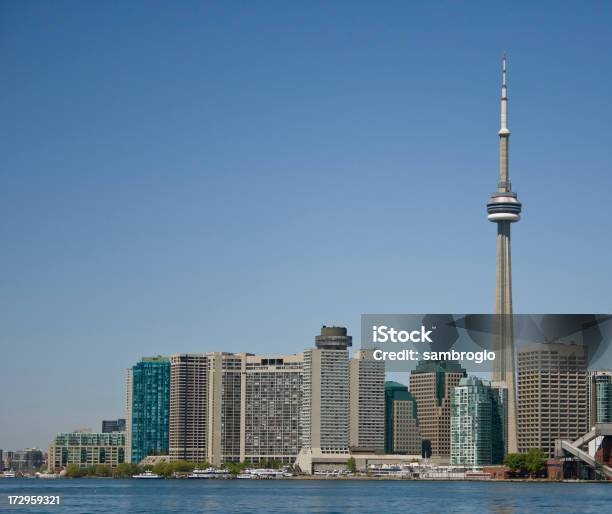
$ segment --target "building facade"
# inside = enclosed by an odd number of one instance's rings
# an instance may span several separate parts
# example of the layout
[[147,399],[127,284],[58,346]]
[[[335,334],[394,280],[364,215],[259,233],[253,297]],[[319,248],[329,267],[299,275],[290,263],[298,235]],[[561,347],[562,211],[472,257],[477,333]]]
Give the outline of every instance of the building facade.
[[71,464],[75,464],[82,468],[100,464],[115,467],[125,461],[125,434],[121,432],[113,433],[61,433],[56,436],[48,451],[48,469],[52,472],[58,472]]
[[417,403],[415,398],[408,390],[407,386],[389,380],[384,386],[385,398],[385,454],[397,454],[420,455],[422,450],[418,418]]
[[[170,389],[170,362],[168,358],[159,356],[157,357],[145,357],[128,371],[128,401],[129,435],[128,440],[130,447],[128,454],[129,461],[137,463],[150,455],[159,455],[168,454],[169,448]],[[107,428],[119,428],[119,419],[114,424],[108,424]]]
[[121,418],[114,420],[102,420],[102,433],[122,432],[126,432],[126,418]]
[[452,391],[467,374],[463,368],[456,362],[450,361],[421,361],[410,375],[410,391],[416,400],[420,432],[423,443],[423,450],[424,456],[433,458],[441,462],[448,462],[450,458],[450,437],[451,397]]
[[302,398],[303,354],[291,355],[260,356],[244,355],[242,363],[241,443],[240,460],[256,464],[260,464],[271,461],[278,461],[284,464],[291,464],[299,452],[302,444],[300,420]]
[[575,440],[588,431],[588,382],[587,361],[584,347],[576,344],[547,343],[529,346],[519,350],[517,355],[518,373],[517,387],[518,401],[518,450],[522,453],[534,448],[541,448],[550,458],[554,457],[555,439]]
[[367,449],[380,453],[384,452],[385,441],[385,360],[374,360],[373,355],[373,350],[361,350],[356,352],[354,358],[350,360],[350,394],[350,438],[349,443],[350,447]]
[[608,423],[612,422],[612,370],[597,370],[589,373],[589,427],[591,427],[596,423]]
[[472,467],[503,463],[505,443],[503,439],[503,427],[505,423],[503,417],[504,407],[500,403],[501,396],[498,391],[493,389],[489,382],[474,377],[462,378],[451,394],[451,465],[462,465]]
[[315,349],[304,350],[303,375],[303,391],[301,415],[302,449],[319,449],[328,453],[348,452],[349,444],[349,417],[350,409],[349,386],[349,360],[348,347],[352,345],[352,337],[347,335],[346,327],[325,327],[321,328],[321,334],[315,338]]
[[195,462],[206,462],[209,456],[209,356],[202,354],[175,354],[170,357],[171,370],[170,377],[169,451],[170,460],[185,460]]

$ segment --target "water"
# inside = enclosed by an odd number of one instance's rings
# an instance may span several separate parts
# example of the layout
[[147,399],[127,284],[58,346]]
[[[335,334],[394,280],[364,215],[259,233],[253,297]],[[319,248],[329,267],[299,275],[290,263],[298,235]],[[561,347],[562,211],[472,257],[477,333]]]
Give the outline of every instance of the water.
[[[160,514],[173,512],[227,514],[248,512],[252,514],[285,513],[305,513],[328,514],[347,512],[361,514],[382,513],[387,514],[463,512],[473,514],[481,512],[489,512],[502,514],[549,511],[559,513],[610,513],[612,506],[612,483],[533,483],[487,482],[290,480],[153,480],[79,479],[43,480],[33,479],[0,479],[0,512],[62,512],[79,514],[112,512]],[[7,494],[21,494],[64,495],[64,504],[59,507],[7,507],[5,498]]]

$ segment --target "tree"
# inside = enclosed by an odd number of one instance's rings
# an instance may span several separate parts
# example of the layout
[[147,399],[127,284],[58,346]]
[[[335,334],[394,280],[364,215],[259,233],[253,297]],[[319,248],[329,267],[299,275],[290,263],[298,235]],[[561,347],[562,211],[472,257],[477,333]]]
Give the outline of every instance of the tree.
[[138,465],[131,463],[120,463],[113,471],[113,475],[116,477],[125,478],[129,478],[136,474],[140,473],[142,471]]
[[85,475],[85,470],[81,469],[81,467],[77,464],[68,464],[65,471],[66,471],[66,476],[73,478],[77,478],[81,477]]
[[356,473],[357,470],[355,458],[351,456],[348,460],[346,466],[348,471],[352,473]]
[[525,457],[525,468],[528,473],[532,476],[536,476],[542,472],[546,467],[546,462],[547,458],[543,451],[539,448],[535,448],[529,450]]
[[158,462],[153,466],[152,471],[156,474],[166,477],[171,476],[173,472],[173,467],[170,463],[164,462]]
[[93,471],[93,475],[99,477],[108,477],[112,476],[112,470],[110,466],[101,464],[97,464],[99,465],[96,465]]
[[510,453],[506,455],[504,460],[504,464],[513,471],[519,471],[525,469],[525,455],[520,453]]

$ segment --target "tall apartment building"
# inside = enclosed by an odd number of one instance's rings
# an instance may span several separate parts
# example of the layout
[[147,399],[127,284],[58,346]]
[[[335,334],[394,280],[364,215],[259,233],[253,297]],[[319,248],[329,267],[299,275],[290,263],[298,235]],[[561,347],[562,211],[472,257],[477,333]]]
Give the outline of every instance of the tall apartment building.
[[451,465],[480,466],[494,464],[499,464],[503,463],[505,443],[503,437],[505,420],[503,418],[504,406],[500,404],[501,397],[498,391],[493,389],[489,382],[474,377],[462,378],[451,394]]
[[451,393],[461,379],[467,376],[466,371],[455,361],[420,361],[410,377],[410,391],[417,401],[417,406],[420,432],[423,443],[424,454],[442,462],[450,460],[450,439]]
[[[149,455],[167,454],[169,450],[170,385],[170,360],[165,357],[145,357],[138,363],[128,370],[127,413],[127,425],[128,461],[137,463]],[[120,428],[115,421],[115,426],[106,428]]]
[[302,444],[300,425],[300,415],[302,396],[303,354],[293,355],[257,356],[242,354],[241,409],[241,435],[240,460],[255,463],[261,463],[272,460],[280,461],[284,464],[292,463],[299,452]]
[[587,360],[585,348],[575,344],[547,343],[533,345],[519,350],[517,357],[518,370],[517,391],[517,399],[518,413],[517,417],[518,447],[519,452],[525,452],[532,448],[540,448],[552,458],[556,439],[575,440],[588,431],[588,383]]
[[202,354],[175,354],[170,357],[170,403],[169,426],[169,455],[171,460],[186,460],[194,462],[206,462],[209,456],[209,356]]
[[394,454],[421,455],[421,437],[418,422],[417,403],[415,397],[408,391],[408,387],[393,381],[389,381],[384,384],[385,402],[385,453]]
[[61,433],[57,435],[48,450],[48,469],[52,472],[58,472],[70,464],[75,464],[81,467],[87,467],[101,464],[115,467],[125,461],[125,435],[122,431],[113,433]]
[[361,350],[356,352],[354,358],[350,360],[350,381],[349,385],[350,391],[350,436],[349,441],[350,447],[374,450],[378,453],[383,453],[385,444],[385,360],[374,360],[373,355],[373,350]]
[[243,353],[239,354],[215,352],[206,354],[178,354],[171,357],[170,459],[175,460],[205,461],[217,466],[227,462],[237,462],[246,461],[254,463],[276,460],[286,463],[291,463],[301,448],[299,417],[301,405],[302,355],[255,356]]
[[591,427],[596,423],[612,423],[612,370],[597,370],[589,373],[589,427]]
[[349,362],[348,347],[352,345],[352,337],[347,335],[347,328],[322,326],[320,335],[315,337],[315,349],[304,350],[303,375],[303,393],[301,415],[302,449],[319,449],[325,453],[335,453],[348,452],[349,444],[349,414],[350,410],[349,387]]

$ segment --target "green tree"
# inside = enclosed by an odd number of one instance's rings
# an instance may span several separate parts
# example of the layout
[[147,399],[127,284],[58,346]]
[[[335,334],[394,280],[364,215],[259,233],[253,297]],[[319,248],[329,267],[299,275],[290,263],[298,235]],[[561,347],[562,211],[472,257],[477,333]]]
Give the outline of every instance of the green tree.
[[93,475],[99,477],[108,477],[112,476],[112,470],[110,466],[101,464],[99,464],[95,466],[93,471]]
[[348,471],[352,473],[356,473],[357,469],[355,458],[351,456],[348,460],[346,466]]
[[120,463],[113,471],[113,476],[121,478],[129,478],[141,472],[141,468],[137,465],[132,463]]
[[510,453],[506,455],[504,460],[504,464],[513,471],[519,471],[525,469],[525,455],[520,453]]
[[542,450],[538,448],[534,448],[529,450],[525,457],[525,469],[532,477],[541,474],[546,467],[547,456],[545,454]]
[[152,471],[157,474],[161,476],[167,477],[172,475],[173,471],[173,468],[171,464],[166,462],[158,462],[153,466]]
[[180,460],[175,462],[171,463],[173,471],[174,472],[176,472],[185,473],[193,471],[196,465],[194,462],[189,462],[184,460]]
[[85,475],[85,470],[84,470],[77,464],[68,464],[65,471],[66,471],[66,476],[73,478],[77,478],[81,477]]

